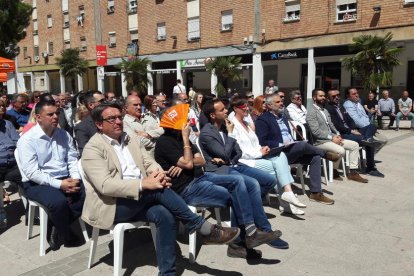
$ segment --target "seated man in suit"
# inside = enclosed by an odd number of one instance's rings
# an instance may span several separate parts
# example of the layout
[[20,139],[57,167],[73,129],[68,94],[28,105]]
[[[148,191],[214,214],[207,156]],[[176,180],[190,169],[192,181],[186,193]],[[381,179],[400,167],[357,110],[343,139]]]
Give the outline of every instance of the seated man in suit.
[[375,148],[382,144],[378,141],[373,139],[372,136],[370,137],[365,136],[360,133],[354,122],[347,112],[343,106],[340,106],[340,92],[337,90],[329,90],[328,93],[328,102],[325,106],[331,117],[332,122],[335,127],[339,132],[343,138],[357,142],[362,146],[365,146],[366,151],[367,165],[365,172],[373,176],[384,177],[384,175],[376,169],[374,160]]
[[116,102],[108,102],[96,107],[91,114],[98,131],[85,146],[81,161],[86,175],[85,183],[88,187],[82,218],[92,226],[108,230],[115,223],[134,221],[147,220],[155,223],[157,228],[157,247],[156,251],[160,275],[174,275],[176,271],[175,260],[176,218],[185,223],[190,233],[196,231],[202,235],[205,244],[222,244],[231,242],[239,236],[239,229],[222,227],[218,225],[213,225],[201,217],[191,212],[184,200],[171,189],[171,182],[162,169],[147,153],[137,139],[131,139],[123,130],[123,118],[121,106]]
[[29,181],[22,183],[27,198],[35,201],[45,206],[48,210],[50,220],[53,225],[49,236],[48,241],[52,250],[58,250],[63,243],[67,246],[72,246],[78,243],[70,229],[70,224],[81,215],[84,199],[84,190],[77,167],[77,152],[74,147],[72,138],[65,130],[58,128],[58,122],[59,112],[54,102],[48,101],[41,101],[35,105],[35,115],[37,123],[34,127],[20,138],[17,144],[17,148],[20,161],[20,168],[23,174]]
[[[350,172],[347,176],[348,179],[367,184],[368,180],[361,177],[358,173],[359,146],[357,142],[350,140],[344,139],[341,137],[339,132],[332,123],[329,113],[324,107],[326,102],[325,93],[322,89],[313,89],[312,94],[314,104],[309,109],[306,118],[313,136],[315,146],[324,150],[336,152],[342,156],[345,156],[345,149],[350,151],[349,159],[350,167]],[[340,159],[333,164],[334,168],[334,179],[342,180],[337,171],[340,163]]]
[[334,204],[334,200],[327,197],[322,193],[321,182],[321,157],[325,158],[332,161],[336,161],[340,159],[340,155],[336,153],[320,149],[304,141],[294,141],[290,133],[289,123],[284,116],[283,108],[284,106],[283,102],[279,95],[273,94],[266,97],[266,104],[268,111],[262,114],[256,121],[256,136],[257,134],[261,146],[267,146],[271,148],[285,146],[283,151],[288,159],[289,164],[297,163],[310,166],[309,170],[310,180],[309,187],[311,192],[309,196],[310,200],[329,205]]
[[[246,231],[245,243],[230,243],[227,253],[229,257],[254,258],[260,258],[262,253],[251,249],[263,243],[275,241],[281,235],[280,231],[263,231],[258,228],[262,225],[255,225],[255,220],[253,208],[244,180],[241,176],[233,175],[221,175],[209,172],[203,173],[202,166],[206,163],[196,146],[192,145],[189,139],[190,133],[190,127],[187,123],[182,130],[165,127],[165,133],[158,139],[155,151],[155,159],[172,178],[172,189],[182,196],[187,203],[194,206],[207,207],[226,207],[231,204],[233,212],[232,214],[236,217],[238,224]],[[169,116],[164,115],[161,124],[165,121],[168,121]],[[174,112],[174,106],[166,111],[167,113]]]
[[375,148],[377,153],[387,142],[389,140],[383,135],[377,132],[377,127],[373,124],[371,122],[363,106],[361,105],[358,90],[352,87],[347,89],[345,95],[347,99],[343,104],[343,106],[347,112],[354,122],[360,133],[367,139],[373,137],[374,140],[380,141],[381,145]]
[[[87,117],[74,127],[74,134],[79,154],[81,157],[83,149],[89,140],[97,131],[96,127],[94,123],[90,114]],[[84,98],[84,103],[87,108],[90,112],[97,106],[101,104],[104,100],[104,97],[101,92],[97,91],[91,91],[87,92]]]

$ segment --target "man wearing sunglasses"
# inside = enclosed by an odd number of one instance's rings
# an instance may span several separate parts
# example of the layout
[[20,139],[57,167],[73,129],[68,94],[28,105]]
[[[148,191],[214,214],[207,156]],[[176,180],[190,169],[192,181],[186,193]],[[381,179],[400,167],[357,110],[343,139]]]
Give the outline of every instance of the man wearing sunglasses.
[[63,243],[66,246],[74,246],[79,244],[79,241],[71,231],[70,224],[80,216],[82,211],[84,199],[84,190],[77,167],[77,153],[73,144],[73,140],[67,132],[62,129],[58,128],[58,122],[59,112],[53,101],[41,101],[35,105],[35,116],[37,123],[31,130],[21,137],[17,144],[17,149],[19,158],[18,163],[19,167],[22,172],[23,183],[22,183],[26,196],[30,199],[40,203],[48,209],[49,218],[53,226],[48,233],[48,241],[52,250],[58,250]]

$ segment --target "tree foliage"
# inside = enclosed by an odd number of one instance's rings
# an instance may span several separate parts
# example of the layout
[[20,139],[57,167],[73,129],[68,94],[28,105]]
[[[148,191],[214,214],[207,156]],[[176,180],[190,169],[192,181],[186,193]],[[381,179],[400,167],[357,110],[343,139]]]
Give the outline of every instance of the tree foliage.
[[56,64],[61,68],[62,74],[66,77],[71,78],[72,84],[72,89],[75,89],[75,79],[78,75],[83,76],[87,71],[89,66],[88,61],[81,57],[79,48],[70,48],[62,51],[61,56],[56,58]]
[[149,71],[148,70],[148,66],[151,62],[149,59],[145,58],[142,59],[133,57],[135,58],[129,59],[124,59],[115,67],[125,72],[126,77],[125,80],[127,84],[126,87],[128,91],[134,90],[139,92],[141,97],[142,96],[146,95],[147,88],[150,83],[148,76]]
[[26,34],[25,28],[29,26],[32,10],[31,6],[18,0],[0,0],[0,57],[13,58],[19,54],[19,49],[17,43],[24,38],[25,38]]
[[382,86],[390,86],[392,83],[392,74],[393,68],[401,64],[398,58],[403,49],[401,48],[393,47],[390,43],[392,39],[392,33],[389,32],[383,37],[368,35],[363,35],[353,38],[353,43],[349,47],[350,51],[356,53],[354,56],[341,59],[345,68],[355,74],[362,77],[364,86],[366,89],[373,90],[377,87]]
[[206,67],[207,71],[211,74],[216,74],[218,81],[215,90],[218,96],[224,95],[227,90],[229,81],[236,81],[242,79],[241,61],[241,57],[229,56],[227,57],[218,57],[206,63]]

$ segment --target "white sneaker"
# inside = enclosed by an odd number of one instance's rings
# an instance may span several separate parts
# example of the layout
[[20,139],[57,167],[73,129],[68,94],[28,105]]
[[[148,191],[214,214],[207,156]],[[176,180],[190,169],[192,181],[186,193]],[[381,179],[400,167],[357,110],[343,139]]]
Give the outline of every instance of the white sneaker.
[[300,209],[289,203],[285,201],[281,200],[279,200],[280,204],[279,207],[279,211],[282,213],[288,213],[296,215],[303,215],[306,213],[301,209]]
[[281,194],[281,199],[290,203],[296,206],[297,207],[302,208],[306,208],[307,206],[299,201],[298,199],[293,192],[285,192]]

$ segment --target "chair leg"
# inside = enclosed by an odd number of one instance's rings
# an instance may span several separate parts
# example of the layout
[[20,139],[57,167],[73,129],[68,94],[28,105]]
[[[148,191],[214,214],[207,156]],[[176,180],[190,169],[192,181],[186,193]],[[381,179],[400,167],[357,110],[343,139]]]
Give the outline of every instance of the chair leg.
[[325,179],[325,183],[328,187],[329,183],[328,174],[327,168],[327,164],[325,159],[322,159],[323,168]]
[[151,233],[154,245],[155,250],[157,250],[157,231],[155,223],[150,223],[150,225]]
[[124,236],[125,228],[121,225],[116,225],[114,229],[114,276],[118,276],[121,275],[122,263],[123,256]]
[[90,240],[90,251],[88,264],[88,268],[89,270],[94,262],[94,261],[96,250],[97,245],[99,236],[99,232],[100,230],[99,228],[93,227],[92,234],[92,236]]
[[85,242],[88,242],[89,240],[89,238],[86,228],[84,221],[80,218],[79,217],[79,222],[83,235],[83,236],[85,240]]
[[299,173],[299,176],[302,188],[303,194],[306,195],[305,180],[304,182],[303,170],[302,166],[298,166],[297,169],[297,176]]
[[[40,256],[44,256],[46,253],[46,248],[48,247],[47,236],[47,232],[48,216],[46,211],[43,207],[39,206],[40,227]],[[33,221],[32,219],[31,224]]]
[[[196,258],[195,259],[196,253],[196,241],[197,237],[196,236],[196,232],[192,232],[194,233],[189,234],[189,261],[190,263],[194,263]],[[190,210],[194,213],[196,213],[196,207],[192,206],[188,206]]]
[[27,240],[28,240],[32,237],[32,233],[34,221],[35,208],[38,207],[29,203],[31,202],[28,202],[29,206],[28,207],[28,225]]
[[329,180],[328,178],[329,182],[333,182],[333,163],[334,162],[330,161],[328,163],[328,168]]
[[222,223],[220,211],[220,208],[214,208],[216,219],[217,222],[220,226]]

